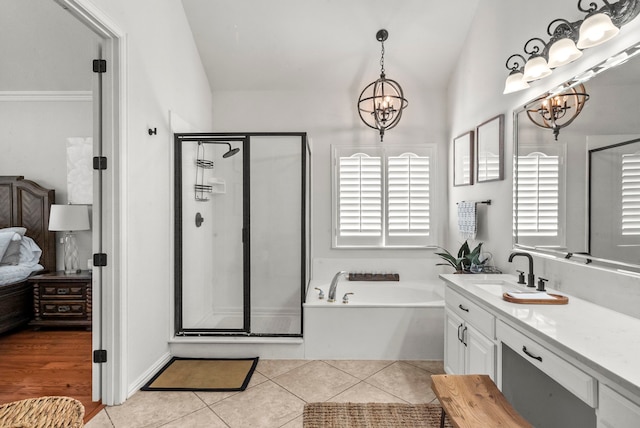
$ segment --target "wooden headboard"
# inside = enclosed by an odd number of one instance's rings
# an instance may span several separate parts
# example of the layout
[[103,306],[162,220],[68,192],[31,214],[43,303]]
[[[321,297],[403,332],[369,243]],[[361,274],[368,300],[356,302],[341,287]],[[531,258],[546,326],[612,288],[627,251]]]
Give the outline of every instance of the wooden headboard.
[[51,189],[45,189],[33,181],[25,180],[23,176],[0,176],[0,228],[9,227],[23,227],[27,229],[26,235],[32,238],[43,251],[39,264],[44,266],[47,271],[56,271],[56,238],[55,233],[48,230],[49,217],[51,205],[55,203],[55,191]]

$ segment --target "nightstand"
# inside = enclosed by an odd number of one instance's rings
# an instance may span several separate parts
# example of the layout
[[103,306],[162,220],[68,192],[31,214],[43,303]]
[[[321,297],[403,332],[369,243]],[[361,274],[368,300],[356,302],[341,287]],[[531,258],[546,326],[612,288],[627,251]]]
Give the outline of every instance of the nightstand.
[[33,276],[28,281],[33,285],[34,301],[34,319],[29,325],[37,327],[52,327],[71,326],[84,327],[90,331],[92,323],[92,280],[90,270],[75,274],[66,274],[62,271],[57,272]]

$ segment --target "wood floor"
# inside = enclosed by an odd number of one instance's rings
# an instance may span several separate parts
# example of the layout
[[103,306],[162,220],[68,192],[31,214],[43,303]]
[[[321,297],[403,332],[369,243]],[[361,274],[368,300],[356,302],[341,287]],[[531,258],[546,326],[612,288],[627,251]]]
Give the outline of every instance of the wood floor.
[[85,406],[85,423],[102,409],[101,402],[91,402],[92,339],[90,331],[66,330],[55,331],[51,330],[34,331],[25,327],[25,329],[0,335],[0,403],[2,403],[43,396],[68,396],[79,400]]

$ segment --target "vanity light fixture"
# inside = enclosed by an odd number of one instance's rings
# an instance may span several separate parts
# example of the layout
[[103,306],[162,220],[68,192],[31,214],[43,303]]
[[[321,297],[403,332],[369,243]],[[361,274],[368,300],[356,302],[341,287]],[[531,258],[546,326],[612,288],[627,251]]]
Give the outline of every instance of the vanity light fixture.
[[580,113],[589,97],[583,84],[568,88],[566,91],[553,95],[547,94],[534,100],[525,107],[527,115],[534,124],[540,127],[552,130],[557,141],[560,129],[570,125]]
[[580,1],[578,4],[578,10],[589,13],[580,27],[580,35],[577,46],[582,49],[596,46],[610,40],[618,34],[619,28],[614,25],[611,18],[612,8],[609,2],[604,0],[605,6],[598,12],[595,3],[590,3],[589,9],[583,9]]
[[523,65],[526,62],[524,56],[517,54],[513,54],[507,59],[506,64],[507,69],[511,70],[511,71],[506,81],[504,90],[502,94],[506,94],[518,91],[524,89],[531,87],[524,78],[523,71],[523,67],[520,62],[517,61],[518,57],[522,62]]
[[[552,73],[551,69],[565,65],[576,60],[582,56],[581,50],[599,45],[611,39],[619,32],[620,28],[637,17],[640,12],[640,0],[622,0],[612,3],[606,0],[602,0],[603,5],[599,10],[596,1],[590,1],[588,9],[582,6],[582,0],[578,0],[578,10],[588,13],[584,19],[572,22],[563,19],[555,19],[547,26],[547,34],[551,37],[546,44],[541,38],[533,38],[527,41],[524,47],[525,53],[531,55],[525,65],[523,73],[525,81],[529,82],[543,78]],[[526,88],[529,86],[513,86],[514,79],[510,73],[505,86],[505,94]],[[542,45],[529,47],[534,40]],[[555,24],[555,29],[551,30]],[[513,70],[508,65],[508,69]]]
[[[528,82],[540,79],[549,75],[553,72],[549,67],[546,59],[542,52],[546,49],[546,44],[541,38],[533,38],[528,40],[524,47],[524,52],[530,55],[530,56],[524,67],[524,74],[523,78]],[[535,43],[538,42],[542,45],[542,50],[539,46]]]
[[394,127],[398,124],[402,115],[402,111],[408,106],[408,101],[404,96],[402,88],[396,81],[386,78],[384,64],[384,42],[388,37],[388,32],[384,29],[380,29],[376,34],[376,38],[381,44],[381,58],[380,62],[381,68],[380,78],[366,86],[361,93],[358,102],[358,110],[361,119],[368,127],[379,130],[380,140],[382,143],[385,131]]
[[[578,36],[578,32],[579,22],[571,23],[564,19],[556,19],[550,23],[547,29],[547,33],[551,38],[548,43],[548,64],[550,68],[556,68],[570,63],[576,60],[582,56],[582,51],[577,48],[576,43]],[[556,23],[559,23],[552,32],[552,26]]]

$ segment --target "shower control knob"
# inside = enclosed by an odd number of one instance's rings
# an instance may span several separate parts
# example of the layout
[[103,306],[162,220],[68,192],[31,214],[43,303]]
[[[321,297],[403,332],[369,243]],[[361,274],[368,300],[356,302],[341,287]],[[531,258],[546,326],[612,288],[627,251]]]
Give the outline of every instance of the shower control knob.
[[355,293],[351,292],[347,292],[349,293],[345,293],[342,300],[342,303],[345,304],[349,303],[349,295],[353,295]]
[[314,289],[319,291],[318,298],[320,299],[324,299],[325,295],[322,289],[321,289],[317,287],[314,288]]

